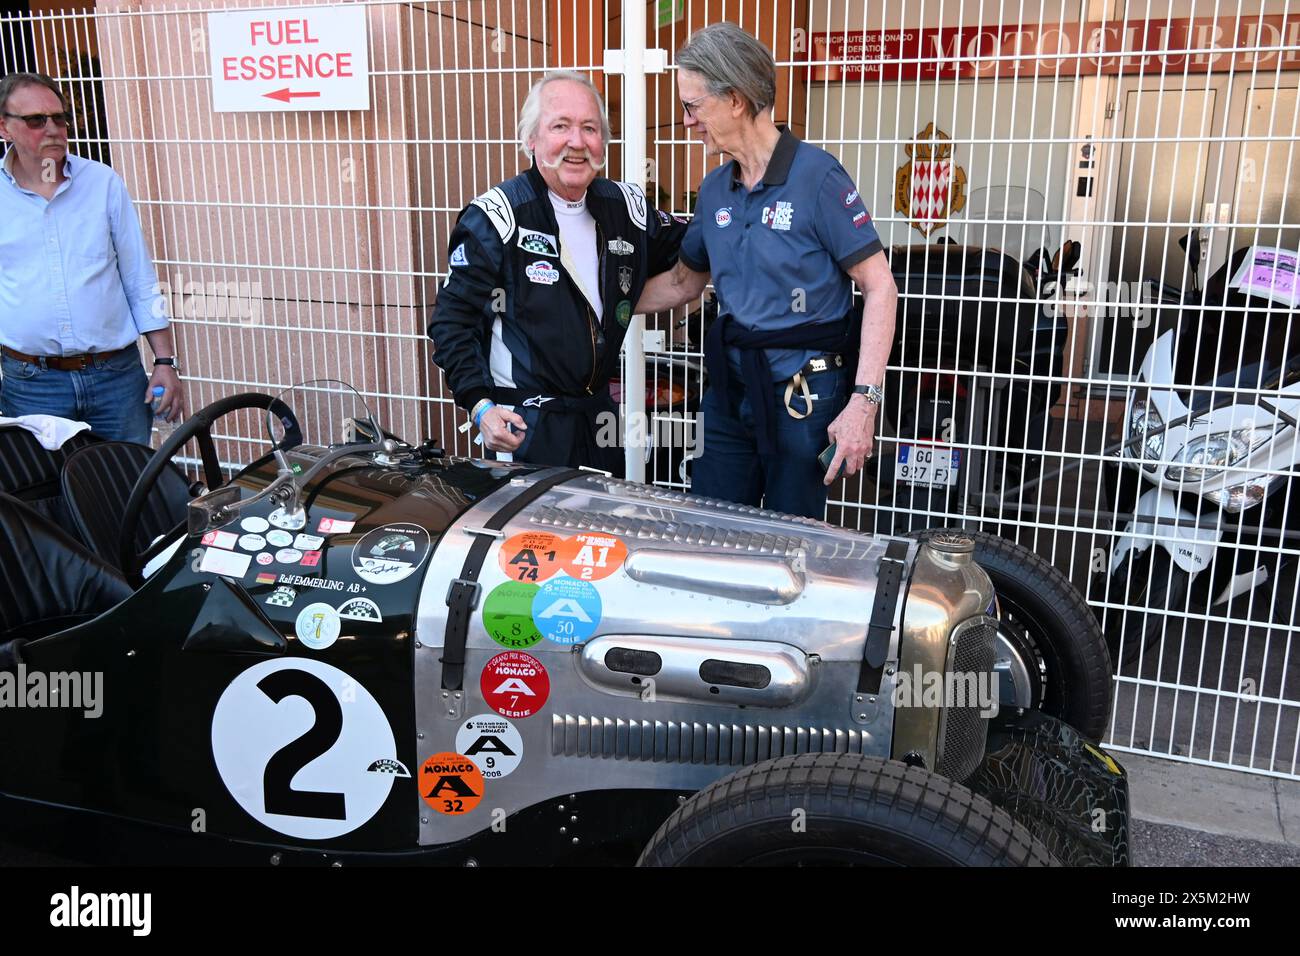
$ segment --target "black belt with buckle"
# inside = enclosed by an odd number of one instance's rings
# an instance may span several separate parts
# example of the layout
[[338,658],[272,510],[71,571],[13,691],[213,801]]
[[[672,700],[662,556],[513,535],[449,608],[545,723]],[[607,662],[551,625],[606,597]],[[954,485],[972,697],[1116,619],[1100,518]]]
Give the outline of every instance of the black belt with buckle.
[[811,358],[797,374],[805,376],[811,374],[826,371],[833,368],[842,368],[844,364],[844,357],[840,354],[828,353]]

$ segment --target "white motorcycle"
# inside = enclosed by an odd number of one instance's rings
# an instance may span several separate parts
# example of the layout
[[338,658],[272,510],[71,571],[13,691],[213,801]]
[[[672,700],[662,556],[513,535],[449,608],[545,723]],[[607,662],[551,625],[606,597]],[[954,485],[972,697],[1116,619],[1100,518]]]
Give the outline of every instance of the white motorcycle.
[[[1223,613],[1230,600],[1281,578],[1251,598],[1255,607],[1271,608],[1273,621],[1289,625],[1295,618],[1297,546],[1300,541],[1300,501],[1295,501],[1300,465],[1300,325],[1297,321],[1297,253],[1254,246],[1239,250],[1206,283],[1178,301],[1165,289],[1164,302],[1181,308],[1177,326],[1159,336],[1147,352],[1127,404],[1119,456],[1102,467],[1117,522],[1127,520],[1111,554],[1102,623],[1115,661],[1133,661],[1177,622],[1162,611]],[[1193,276],[1200,261],[1200,240],[1194,232],[1186,246]]]

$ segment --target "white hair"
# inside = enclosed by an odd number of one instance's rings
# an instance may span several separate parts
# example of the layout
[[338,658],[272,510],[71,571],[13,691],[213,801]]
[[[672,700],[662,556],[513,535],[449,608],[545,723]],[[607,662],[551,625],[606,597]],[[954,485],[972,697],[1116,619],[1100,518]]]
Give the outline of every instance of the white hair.
[[586,88],[593,96],[597,105],[601,120],[602,142],[607,148],[610,137],[610,130],[608,116],[605,104],[599,92],[592,82],[583,74],[570,70],[557,70],[548,72],[530,89],[519,116],[517,134],[521,150],[530,160],[534,157],[527,143],[536,135],[540,121],[542,93],[546,86],[558,81],[567,81],[576,83]]

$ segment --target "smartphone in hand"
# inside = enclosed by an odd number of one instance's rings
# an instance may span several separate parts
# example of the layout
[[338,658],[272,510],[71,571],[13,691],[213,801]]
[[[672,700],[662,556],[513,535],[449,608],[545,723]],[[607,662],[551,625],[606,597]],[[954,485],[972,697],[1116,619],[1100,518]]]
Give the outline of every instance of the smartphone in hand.
[[[818,461],[824,474],[828,471],[835,456],[837,446],[837,442],[833,442],[818,455]],[[843,476],[845,472],[845,463],[841,461],[839,472],[835,476],[836,480]]]

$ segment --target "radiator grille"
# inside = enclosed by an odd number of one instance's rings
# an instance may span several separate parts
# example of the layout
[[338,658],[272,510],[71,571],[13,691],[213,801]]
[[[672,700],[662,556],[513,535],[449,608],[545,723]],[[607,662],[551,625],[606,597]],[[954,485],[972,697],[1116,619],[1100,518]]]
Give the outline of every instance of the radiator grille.
[[[962,699],[944,701],[947,705],[941,722],[936,771],[954,780],[963,781],[973,773],[983,758],[987,736],[987,721],[982,715],[978,700],[969,699],[970,694],[963,694]],[[977,618],[959,624],[954,630],[950,646],[946,675],[977,675],[974,690],[996,692],[996,683],[993,679],[994,649],[996,629],[989,618]]]

